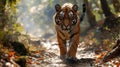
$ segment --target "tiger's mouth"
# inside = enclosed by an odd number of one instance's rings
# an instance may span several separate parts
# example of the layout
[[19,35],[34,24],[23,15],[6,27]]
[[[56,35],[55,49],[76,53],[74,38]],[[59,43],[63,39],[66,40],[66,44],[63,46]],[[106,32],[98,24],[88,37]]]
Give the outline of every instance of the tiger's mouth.
[[63,29],[61,30],[69,31],[71,29]]

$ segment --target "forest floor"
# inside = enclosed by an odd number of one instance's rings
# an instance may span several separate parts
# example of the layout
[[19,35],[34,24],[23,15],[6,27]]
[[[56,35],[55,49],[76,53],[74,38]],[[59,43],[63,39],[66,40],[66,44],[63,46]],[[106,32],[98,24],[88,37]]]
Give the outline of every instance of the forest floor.
[[[94,63],[91,63],[94,61],[88,59],[94,59],[95,57],[94,58],[95,54],[94,51],[92,49],[86,50],[85,46],[83,45],[85,44],[80,43],[79,48],[78,46],[77,58],[82,60],[81,61],[79,64],[67,64],[62,61],[59,57],[59,49],[57,44],[51,44],[51,46],[48,46],[50,47],[46,49],[48,50],[40,50],[39,52],[31,54],[33,55],[29,57],[29,60],[31,60],[31,63],[27,65],[29,66],[27,67],[93,67]],[[43,56],[41,56],[42,54],[43,51]],[[47,45],[46,43],[45,45]]]
[[[77,55],[76,55],[79,60],[79,63],[77,64],[71,64],[63,62],[59,57],[59,49],[56,37],[46,39],[42,41],[38,40],[40,41],[32,41],[29,45],[30,54],[26,56],[22,56],[24,57],[26,62],[24,62],[24,60],[21,61],[23,62],[20,62],[20,64],[14,61],[16,60],[16,59],[20,57],[21,56],[17,56],[14,51],[12,52],[4,53],[2,52],[5,52],[6,48],[2,48],[0,51],[0,67],[20,67],[20,65],[21,63],[25,63],[26,66],[27,64],[27,67],[114,67],[112,66],[116,67],[120,67],[120,58],[116,58],[112,60],[105,63],[102,62],[103,57],[105,56],[108,51],[110,51],[110,48],[106,47],[109,45],[107,44],[111,44],[111,41],[107,39],[106,39],[102,41],[98,44],[98,39],[95,38],[93,32],[94,31],[90,32],[87,36],[83,37],[81,37],[82,40],[84,40],[80,42],[77,50]],[[25,67],[23,66],[22,66],[21,67]],[[98,45],[96,45],[97,43]],[[6,59],[7,57],[7,61]],[[16,63],[18,64],[15,64]],[[16,65],[18,66],[15,66]]]
[[[51,40],[49,42],[49,40],[45,42],[41,42],[42,47],[44,48],[39,48],[37,47],[41,47],[39,44],[39,46],[37,45],[36,47],[37,51],[33,52],[31,52],[31,56],[29,56],[27,63],[28,63],[28,67],[108,67],[108,66],[112,67],[114,66],[119,67],[120,65],[120,58],[116,58],[113,60],[109,61],[105,63],[102,62],[103,57],[106,55],[108,51],[104,50],[106,49],[111,50],[108,48],[104,46],[107,46],[104,44],[105,45],[94,46],[95,43],[92,43],[96,40],[92,39],[91,41],[80,42],[79,47],[78,45],[77,58],[78,58],[80,62],[77,64],[68,64],[63,62],[59,57],[59,50],[57,41],[56,40],[58,39],[55,39]],[[105,42],[107,45],[106,41],[105,39]],[[87,44],[89,43],[89,45],[85,45]]]

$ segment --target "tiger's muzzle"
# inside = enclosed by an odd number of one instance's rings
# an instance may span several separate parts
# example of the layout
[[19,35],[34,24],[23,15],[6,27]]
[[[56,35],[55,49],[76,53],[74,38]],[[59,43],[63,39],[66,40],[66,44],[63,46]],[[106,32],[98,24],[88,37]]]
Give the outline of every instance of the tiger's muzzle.
[[62,28],[64,30],[70,30],[70,26],[68,24],[67,26],[63,25]]

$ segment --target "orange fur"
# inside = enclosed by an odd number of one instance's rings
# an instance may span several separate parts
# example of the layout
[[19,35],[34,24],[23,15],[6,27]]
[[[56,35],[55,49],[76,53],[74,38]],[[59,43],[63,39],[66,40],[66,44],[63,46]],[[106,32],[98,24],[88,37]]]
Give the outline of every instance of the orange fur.
[[[79,38],[80,34],[80,20],[78,11],[74,11],[77,9],[74,6],[73,8],[74,5],[67,3],[69,4],[64,4],[61,8],[58,4],[56,7],[58,8],[56,8],[56,12],[54,16],[55,26],[56,31],[57,35],[58,44],[60,49],[60,54],[61,56],[70,57],[76,57],[77,49],[79,42],[80,36]],[[69,41],[69,48],[67,51],[67,48],[66,43],[68,39]]]

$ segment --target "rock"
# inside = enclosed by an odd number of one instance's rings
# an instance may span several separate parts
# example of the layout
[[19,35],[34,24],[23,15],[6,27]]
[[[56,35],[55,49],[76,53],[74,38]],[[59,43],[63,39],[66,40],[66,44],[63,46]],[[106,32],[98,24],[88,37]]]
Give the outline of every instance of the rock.
[[21,55],[25,55],[29,54],[28,50],[25,48],[24,44],[23,44],[19,42],[12,42],[11,44],[16,53]]
[[14,67],[14,65],[9,62],[6,62],[5,65],[7,67]]
[[19,67],[26,67],[26,58],[22,58],[24,57],[20,58],[15,62],[21,66]]

